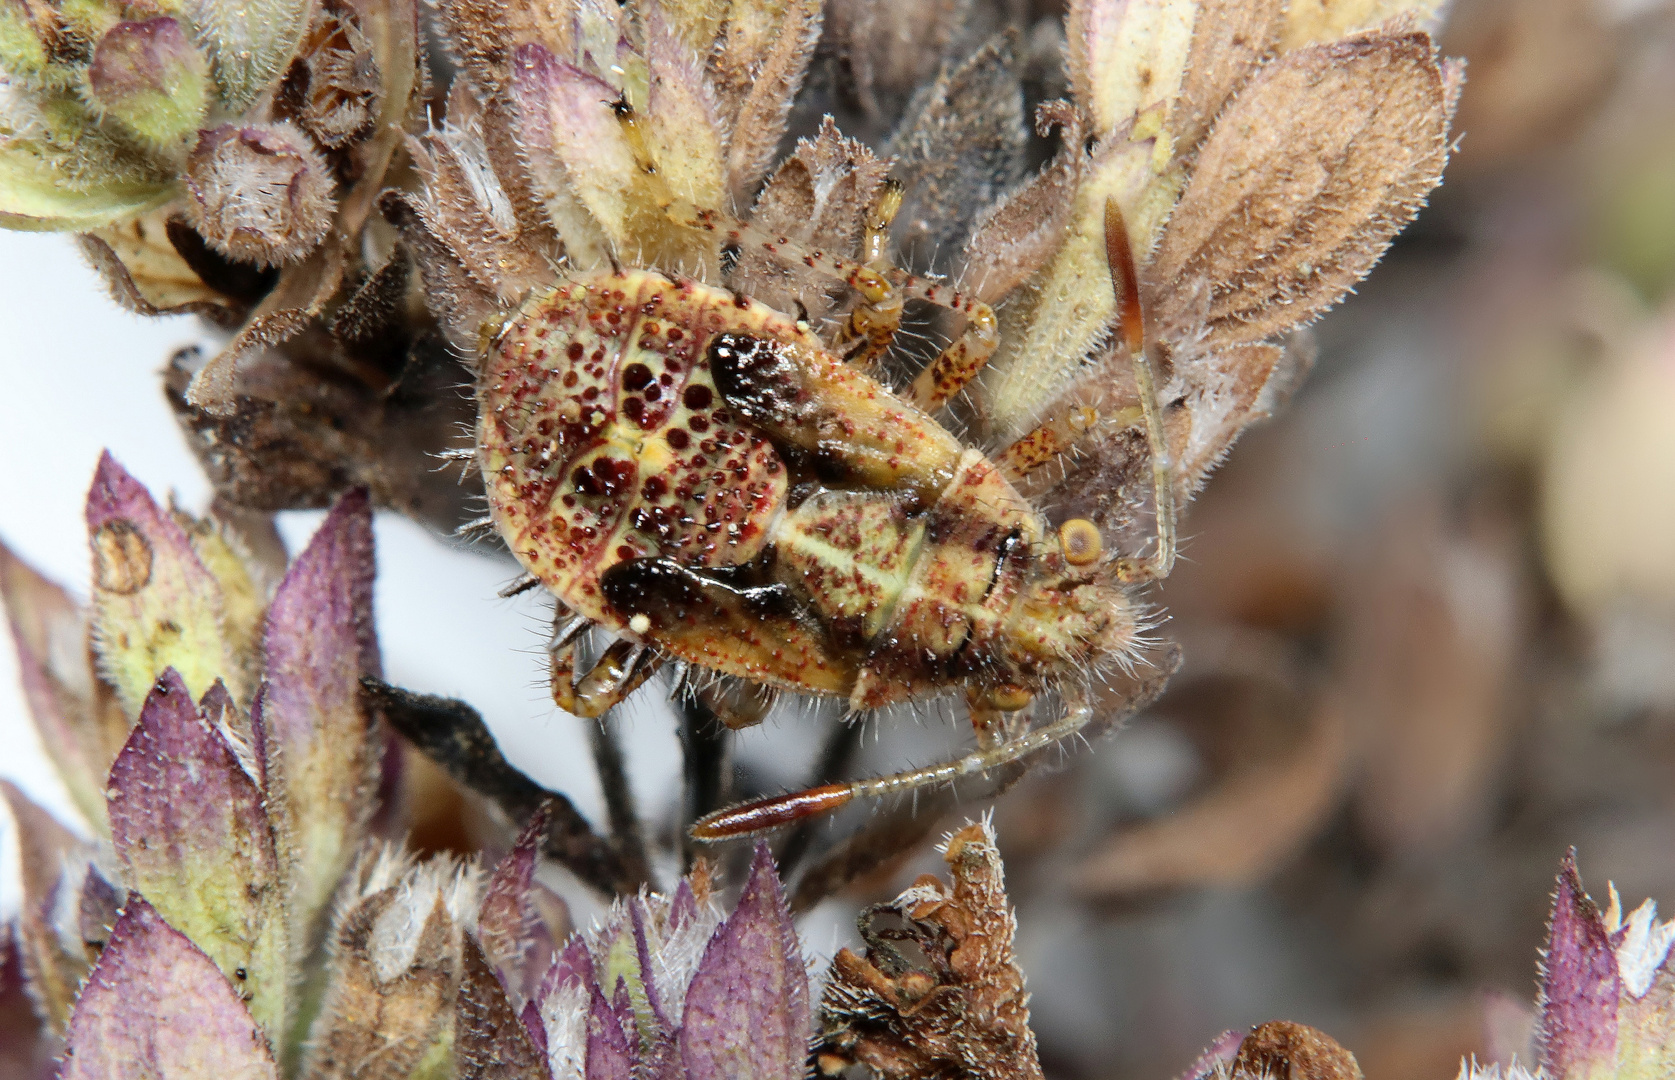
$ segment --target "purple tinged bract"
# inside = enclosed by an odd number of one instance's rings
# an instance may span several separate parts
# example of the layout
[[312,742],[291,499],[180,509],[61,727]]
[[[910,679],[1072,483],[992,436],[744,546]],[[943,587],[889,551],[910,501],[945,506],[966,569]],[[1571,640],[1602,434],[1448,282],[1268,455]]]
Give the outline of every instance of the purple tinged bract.
[[106,947],[82,991],[70,1022],[61,1080],[267,1080],[278,1076],[269,1044],[232,983],[187,936],[168,924],[151,904],[131,893]]
[[713,936],[687,992],[683,1026],[679,1036],[680,1055],[689,1080],[793,1080],[803,1074],[810,1023],[807,975],[787,905],[767,846],[758,841],[748,880],[735,910]]
[[358,489],[343,495],[279,584],[268,612],[264,644],[266,672],[256,737],[263,774],[294,849],[295,897],[294,928],[310,927],[354,857],[373,809],[376,775],[384,741],[375,738],[358,700],[360,676],[382,674],[372,617],[372,590],[375,571],[371,507],[366,491]]
[[126,884],[142,893],[172,925],[185,934],[248,994],[251,1015],[271,1031],[281,1031],[285,1013],[287,938],[284,911],[285,890],[279,853],[262,794],[227,741],[202,714],[173,668],[166,670],[145,703],[139,721],[111,770],[108,791],[112,836]]

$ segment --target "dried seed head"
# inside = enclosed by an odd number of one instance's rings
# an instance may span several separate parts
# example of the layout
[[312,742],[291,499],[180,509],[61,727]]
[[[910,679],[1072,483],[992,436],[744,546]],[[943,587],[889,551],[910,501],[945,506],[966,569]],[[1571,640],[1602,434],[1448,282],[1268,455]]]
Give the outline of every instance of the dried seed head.
[[176,19],[161,17],[138,22],[120,22],[106,32],[95,47],[87,73],[87,95],[95,106],[141,141],[159,147],[176,144],[197,129],[206,111],[210,94],[209,65]]
[[335,209],[332,177],[323,159],[303,132],[288,123],[261,125],[225,125],[203,133],[188,160],[186,179],[192,197],[188,204],[195,228],[217,249],[233,258],[265,266],[296,261],[307,255],[327,234]]
[[330,4],[320,15],[287,73],[280,95],[299,125],[323,147],[339,148],[368,132],[382,104],[383,90],[381,72],[371,45],[353,12]]

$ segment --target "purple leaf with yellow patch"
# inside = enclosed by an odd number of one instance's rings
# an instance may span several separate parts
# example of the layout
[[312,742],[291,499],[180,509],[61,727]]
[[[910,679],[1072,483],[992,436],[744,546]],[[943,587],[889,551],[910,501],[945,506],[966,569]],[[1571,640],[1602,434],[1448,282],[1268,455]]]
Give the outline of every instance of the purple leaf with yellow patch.
[[310,926],[352,861],[372,811],[382,744],[374,738],[359,701],[360,677],[382,673],[372,617],[372,590],[375,571],[371,507],[366,491],[358,488],[342,496],[280,583],[269,610],[265,640],[266,682],[261,698],[260,727],[256,737],[270,793],[283,792],[275,811],[284,815],[296,873],[294,926],[299,934]]
[[768,847],[759,841],[745,888],[733,913],[714,934],[686,993],[683,1025],[679,1037],[680,1054],[689,1080],[795,1080],[803,1074],[810,1021],[807,975],[784,896]]
[[188,937],[169,925],[145,899],[131,893],[109,941],[83,989],[70,1022],[61,1080],[266,1080],[278,1076],[268,1041],[232,983]]
[[271,1032],[281,1031],[285,1013],[287,930],[284,914],[285,885],[275,839],[262,794],[225,738],[203,717],[177,672],[167,669],[142,708],[140,720],[112,768],[109,780],[109,812],[113,841],[128,885],[142,892],[172,925],[183,932],[248,994],[251,1015]]
[[149,493],[107,453],[102,454],[85,509],[93,557],[93,630],[101,671],[115,689],[129,716],[137,716],[151,688],[165,668],[174,667],[195,699],[220,678],[226,679],[235,698],[247,701],[248,689],[238,674],[243,670],[222,626],[222,588],[200,559],[181,525],[159,508]]

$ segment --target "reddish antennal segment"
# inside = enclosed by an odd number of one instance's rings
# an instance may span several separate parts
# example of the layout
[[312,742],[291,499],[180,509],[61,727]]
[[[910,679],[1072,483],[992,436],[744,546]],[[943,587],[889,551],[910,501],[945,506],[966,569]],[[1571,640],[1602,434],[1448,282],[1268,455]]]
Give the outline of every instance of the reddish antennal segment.
[[1157,397],[1157,370],[1146,339],[1146,323],[1138,274],[1124,216],[1116,199],[1108,196],[1105,208],[1105,235],[1107,254],[1115,295],[1117,324],[1132,364],[1139,400],[1145,421],[1152,466],[1158,549],[1148,560],[1126,560],[1118,570],[1127,581],[1157,580],[1169,576],[1175,556],[1175,511],[1164,419]]
[[1133,257],[1131,242],[1120,206],[1114,198],[1107,198],[1105,210],[1105,241],[1116,300],[1119,327],[1130,356],[1141,353],[1145,346],[1145,322],[1140,293],[1138,276]]
[[777,828],[835,810],[851,801],[855,794],[855,786],[845,783],[833,783],[803,791],[756,800],[708,815],[692,826],[691,835],[699,841],[714,841],[734,838]]

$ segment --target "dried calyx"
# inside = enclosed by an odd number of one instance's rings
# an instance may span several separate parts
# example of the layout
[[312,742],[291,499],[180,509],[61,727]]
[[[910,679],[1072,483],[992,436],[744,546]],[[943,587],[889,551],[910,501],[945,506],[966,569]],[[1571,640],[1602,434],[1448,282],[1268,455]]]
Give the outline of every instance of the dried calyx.
[[314,248],[328,232],[335,209],[334,181],[325,161],[301,130],[289,123],[261,125],[226,125],[203,132],[187,159],[185,181],[191,198],[186,204],[190,222],[209,243],[228,257],[266,267],[296,261]]

